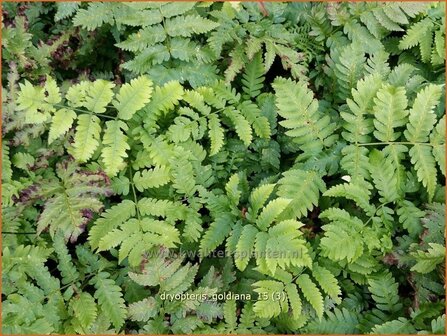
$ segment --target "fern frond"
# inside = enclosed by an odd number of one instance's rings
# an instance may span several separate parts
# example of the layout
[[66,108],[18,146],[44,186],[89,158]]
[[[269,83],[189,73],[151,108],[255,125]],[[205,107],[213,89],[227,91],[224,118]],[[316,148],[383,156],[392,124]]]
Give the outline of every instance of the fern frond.
[[313,321],[309,323],[306,327],[307,332],[311,333],[332,334],[354,334],[359,332],[358,326],[360,317],[358,313],[354,311],[351,311],[345,308],[339,309],[335,308],[333,312],[328,311],[325,317],[320,321]]
[[201,34],[206,33],[214,29],[218,26],[218,23],[202,17],[198,15],[188,15],[184,16],[180,16],[166,20],[165,24],[165,28],[166,32],[169,36],[176,37],[176,36],[189,37],[193,34]]
[[48,143],[51,144],[55,140],[64,134],[69,130],[77,116],[73,110],[63,108],[58,110],[54,114],[48,136]]
[[346,101],[351,113],[343,112],[343,111],[339,113],[344,120],[343,127],[347,130],[341,133],[344,139],[352,143],[365,143],[370,141],[370,137],[369,135],[373,130],[373,124],[372,119],[368,118],[368,114],[374,104],[373,99],[382,85],[381,77],[377,74],[371,74],[362,79],[357,82],[357,87],[351,91],[353,99],[348,98]]
[[398,311],[402,306],[398,292],[398,283],[394,279],[390,272],[386,272],[371,276],[368,279],[369,288],[368,288],[372,295],[372,297],[376,303],[378,309],[391,312]]
[[76,268],[72,261],[72,259],[67,248],[65,244],[64,238],[62,234],[57,234],[54,238],[53,243],[54,241],[54,249],[58,257],[58,268],[61,273],[62,277],[62,284],[67,284],[75,282],[79,277],[79,273]]
[[329,224],[327,224],[322,227],[325,232],[324,236],[321,240],[321,247],[323,252],[331,259],[335,261],[346,259],[348,262],[352,262],[359,258],[363,253],[363,240],[360,233],[363,227],[361,220],[356,217],[351,217],[349,213],[344,210],[334,208],[330,208],[320,214],[320,218],[327,218],[333,221]]
[[375,207],[370,204],[371,190],[370,192],[371,186],[369,183],[360,180],[355,183],[342,184],[336,185],[332,187],[323,194],[324,196],[335,197],[344,197],[353,200],[360,208],[364,210],[367,215],[372,216],[375,212]]
[[377,92],[377,96],[374,100],[375,105],[374,108],[374,117],[375,115],[374,124],[375,128],[374,135],[378,140],[386,142],[394,141],[399,138],[400,133],[393,130],[406,124],[408,112],[406,109],[407,105],[407,100],[404,88],[400,87],[396,88],[391,86],[384,86]]
[[123,200],[122,202],[114,206],[107,210],[102,214],[101,218],[97,219],[95,223],[89,231],[89,242],[93,248],[97,248],[101,239],[110,231],[116,228],[130,218],[136,215],[136,210],[135,203],[129,200]]
[[244,145],[248,147],[252,141],[252,130],[249,123],[245,117],[236,110],[230,107],[228,107],[223,111],[224,115],[228,117],[231,121],[234,127],[239,138],[243,141]]
[[312,275],[317,281],[322,290],[330,296],[335,302],[340,303],[341,301],[340,294],[341,296],[341,290],[337,280],[333,274],[327,269],[323,267],[314,265],[312,268]]
[[416,144],[410,150],[409,155],[410,153],[411,162],[414,166],[417,173],[418,181],[422,182],[423,186],[427,189],[429,202],[433,198],[436,186],[437,176],[436,162],[432,154],[431,147],[426,145]]
[[262,210],[257,219],[256,224],[261,231],[265,231],[286,208],[290,204],[292,200],[284,198],[276,198],[268,203]]
[[302,304],[301,299],[298,293],[298,289],[294,283],[290,283],[285,286],[285,291],[287,294],[288,299],[290,307],[292,310],[292,315],[295,320],[299,318],[302,312]]
[[444,115],[438,122],[436,126],[430,135],[430,142],[433,147],[432,152],[435,159],[443,175],[446,176],[445,152],[445,143],[446,133],[445,129],[446,125],[446,119]]
[[151,97],[152,93],[152,81],[146,76],[140,76],[140,77],[133,79],[128,83],[122,85],[119,92],[116,96],[116,100],[113,101],[113,105],[118,111],[118,118],[125,120],[131,119],[134,113],[135,113],[146,105],[149,101]]
[[416,207],[413,202],[408,201],[404,200],[399,203],[399,209],[396,211],[399,216],[399,221],[403,226],[412,236],[416,236],[421,233],[423,228],[422,226],[421,219],[425,216],[425,212]]
[[181,98],[182,99],[184,92],[183,88],[178,81],[171,81],[160,87],[156,86],[154,91],[152,95],[152,99],[150,103],[146,106],[145,110],[150,111],[150,113],[166,112],[173,109],[179,102]]
[[90,85],[87,97],[86,97],[84,106],[90,111],[96,113],[104,113],[106,109],[106,106],[110,103],[112,99],[114,94],[112,90],[116,85],[108,81],[102,80],[97,80]]
[[370,172],[376,188],[378,189],[379,193],[382,197],[380,200],[383,203],[394,202],[400,198],[399,193],[399,188],[397,180],[397,173],[399,173],[395,171],[395,168],[389,158],[385,158],[382,152],[377,150],[373,150],[370,154],[370,166],[371,164]]
[[124,168],[125,164],[124,159],[126,156],[126,151],[130,149],[130,147],[127,143],[127,136],[122,132],[128,130],[128,126],[123,122],[119,120],[113,120],[105,122],[106,128],[103,137],[103,146],[101,154],[107,175],[111,177],[115,176],[120,170]]
[[426,18],[414,24],[407,30],[406,34],[399,43],[399,48],[404,50],[409,49],[419,44],[422,39],[427,32],[431,30],[433,23],[429,18]]
[[429,243],[429,247],[430,246],[426,252],[420,251],[420,250],[412,253],[417,263],[410,269],[413,271],[424,274],[428,273],[434,270],[439,264],[444,263],[445,259],[445,248],[443,245],[434,243]]
[[218,117],[214,114],[210,114],[208,121],[209,135],[211,143],[210,154],[210,155],[214,155],[218,153],[224,144],[224,132],[222,128]]
[[243,88],[242,88],[245,94],[247,99],[252,98],[256,98],[260,93],[263,87],[263,83],[265,79],[264,74],[264,66],[263,68],[261,53],[257,53],[246,66],[242,79]]
[[259,137],[268,139],[270,136],[270,125],[268,119],[262,115],[260,110],[257,105],[248,101],[244,101],[238,106],[238,110],[240,110],[243,115],[250,123],[254,131]]
[[224,213],[214,220],[206,231],[200,242],[200,254],[203,258],[206,256],[222,243],[229,234],[234,223],[234,221],[231,215]]
[[94,285],[96,289],[94,296],[97,300],[102,310],[115,327],[118,330],[123,326],[127,312],[125,306],[120,287],[116,285],[114,280],[110,279],[110,274],[106,272],[101,272],[91,279],[90,283]]
[[159,308],[158,302],[153,297],[149,297],[140,301],[130,304],[128,308],[128,314],[129,318],[133,321],[147,322],[148,320],[156,315]]
[[100,123],[100,119],[96,116],[92,114],[86,114],[78,116],[76,131],[74,138],[73,149],[73,155],[77,161],[82,162],[86,162],[92,157],[94,152],[99,145],[99,140],[101,129]]
[[95,320],[97,316],[97,306],[93,297],[88,293],[84,292],[78,295],[80,296],[75,296],[71,299],[69,304],[74,313],[76,319],[84,329],[88,329],[92,324]]
[[283,173],[283,178],[279,180],[278,196],[285,198],[292,198],[292,201],[287,208],[284,215],[287,216],[294,216],[298,217],[305,216],[309,210],[318,205],[319,194],[326,190],[325,184],[318,172],[311,170],[306,171],[297,169],[293,169]]
[[302,274],[295,280],[298,286],[306,299],[311,305],[314,309],[316,313],[318,318],[321,320],[324,311],[323,298],[320,291],[307,274]]
[[277,78],[273,84],[273,87],[275,91],[276,105],[278,109],[278,114],[286,120],[278,122],[284,127],[290,130],[286,131],[287,136],[292,137],[294,142],[301,146],[301,149],[310,155],[319,153],[323,148],[331,143],[333,136],[330,136],[335,129],[328,115],[323,116],[319,113],[318,106],[318,101],[313,97],[313,93],[306,86],[305,82],[295,82],[289,79]]
[[343,156],[340,163],[342,168],[351,175],[351,181],[354,183],[359,180],[369,180],[370,176],[369,169],[368,149],[366,147],[353,145],[348,145],[342,149]]
[[81,9],[78,11],[73,19],[73,25],[82,27],[90,31],[91,31],[101,26],[106,23],[113,24],[114,20],[113,13],[110,9],[110,4],[106,3],[90,3],[87,9]]
[[138,191],[143,191],[149,188],[157,188],[166,184],[171,181],[170,170],[167,166],[157,166],[152,169],[146,169],[135,173],[133,180]]
[[436,116],[433,109],[438,105],[441,95],[441,86],[437,85],[431,84],[418,92],[412,107],[409,113],[409,121],[407,128],[404,132],[404,135],[407,140],[411,142],[427,142],[430,133],[436,121]]
[[282,312],[282,308],[279,302],[272,299],[272,295],[277,295],[283,292],[284,288],[283,284],[281,282],[270,280],[264,280],[253,283],[253,287],[258,287],[253,290],[260,295],[262,299],[256,302],[253,307],[253,311],[259,316],[263,318],[271,318],[277,316]]
[[258,187],[254,189],[250,195],[249,202],[250,206],[248,210],[246,215],[247,219],[251,220],[255,220],[257,216],[259,211],[265,203],[272,193],[275,186],[274,184],[266,184]]

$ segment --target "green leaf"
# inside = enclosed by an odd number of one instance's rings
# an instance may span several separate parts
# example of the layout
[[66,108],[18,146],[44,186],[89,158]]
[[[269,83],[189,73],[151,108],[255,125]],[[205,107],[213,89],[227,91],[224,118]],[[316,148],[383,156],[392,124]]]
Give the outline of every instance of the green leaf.
[[124,168],[125,164],[124,159],[127,156],[126,151],[130,149],[130,147],[127,143],[127,136],[122,132],[128,130],[128,126],[123,122],[119,120],[113,120],[105,122],[106,128],[103,137],[103,147],[101,155],[105,166],[105,172],[111,177],[115,176],[118,172]]
[[320,292],[316,286],[307,274],[302,274],[297,278],[296,282],[303,294],[306,299],[311,305],[314,308],[318,318],[321,320],[324,311],[323,298]]
[[83,291],[79,296],[75,296],[71,299],[70,304],[71,308],[73,309],[74,315],[84,329],[88,329],[92,324],[95,320],[97,316],[97,307],[93,297],[89,294]]
[[96,116],[92,114],[86,114],[78,116],[78,123],[76,128],[76,132],[74,137],[73,150],[73,155],[77,161],[82,162],[86,162],[92,157],[94,152],[99,145],[99,140],[101,129],[100,123],[100,119]]
[[97,300],[102,310],[114,326],[117,331],[123,326],[127,312],[125,307],[124,300],[122,297],[121,288],[115,284],[115,281],[109,278],[109,274],[105,272],[101,272],[94,277],[91,281],[94,285],[96,289],[94,296]]
[[52,119],[52,123],[49,132],[48,139],[48,143],[51,144],[55,140],[66,133],[72,125],[74,120],[77,116],[73,110],[63,108],[56,111]]
[[152,81],[148,77],[144,76],[140,76],[140,77],[133,79],[128,83],[122,85],[119,92],[116,96],[116,100],[113,101],[113,104],[118,111],[118,118],[125,120],[131,119],[135,112],[143,108],[150,100],[152,93]]

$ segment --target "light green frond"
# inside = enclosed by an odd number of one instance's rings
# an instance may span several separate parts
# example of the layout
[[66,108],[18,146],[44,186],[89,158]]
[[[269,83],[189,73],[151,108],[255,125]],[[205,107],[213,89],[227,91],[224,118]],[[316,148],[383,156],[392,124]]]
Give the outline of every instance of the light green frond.
[[151,97],[152,93],[152,81],[148,77],[144,76],[140,76],[140,77],[133,79],[128,83],[122,85],[119,92],[116,96],[116,100],[113,101],[113,104],[118,111],[118,118],[125,120],[128,120],[132,118],[133,114],[145,106],[149,101]]
[[123,200],[122,202],[112,207],[104,212],[100,218],[95,221],[95,223],[89,231],[89,241],[93,248],[97,248],[100,241],[106,234],[119,226],[131,217],[135,216],[136,212],[135,203],[129,200]]
[[210,155],[214,155],[218,153],[224,144],[224,132],[219,120],[219,118],[214,114],[210,114],[208,121],[209,135],[211,143],[210,154]]
[[200,254],[202,258],[206,256],[222,243],[229,234],[234,223],[231,215],[224,213],[213,221],[210,226],[206,230],[201,240],[200,247]]
[[246,215],[247,219],[251,220],[255,220],[258,214],[258,212],[262,207],[270,196],[276,186],[273,184],[264,184],[254,189],[250,195],[249,202],[250,206]]
[[93,297],[89,293],[83,292],[79,296],[75,296],[71,299],[69,304],[74,313],[75,318],[78,320],[83,329],[88,329],[95,320],[97,316],[97,307]]
[[264,74],[264,66],[263,68],[261,53],[257,53],[246,66],[242,79],[243,88],[242,88],[247,98],[253,98],[257,97],[260,93],[263,87],[263,83],[265,79]]
[[434,109],[439,103],[441,95],[441,86],[432,84],[430,84],[420,91],[419,91],[411,109],[409,113],[409,122],[405,131],[404,134],[407,140],[411,142],[427,142],[430,132],[431,132],[436,121],[436,116],[434,112]]
[[124,160],[127,156],[126,151],[130,149],[130,147],[127,142],[127,136],[122,132],[128,130],[128,126],[123,122],[119,120],[112,120],[105,123],[106,127],[103,137],[103,146],[101,154],[103,162],[104,162],[105,170],[108,176],[113,177],[122,169],[124,168],[125,164]]
[[430,142],[433,147],[432,152],[435,159],[443,175],[446,176],[445,152],[445,143],[446,133],[445,129],[446,125],[446,119],[444,115],[438,122],[436,126],[430,135]]
[[166,31],[169,36],[176,37],[176,36],[189,37],[193,34],[202,34],[210,31],[217,27],[219,24],[210,20],[197,15],[187,15],[185,16],[180,16],[166,20],[165,27]]
[[302,304],[301,299],[298,293],[298,289],[294,283],[290,283],[285,286],[285,291],[287,294],[288,299],[290,307],[292,310],[292,315],[294,319],[298,319],[300,316],[302,312]]
[[411,162],[416,170],[418,179],[428,191],[429,201],[433,198],[436,186],[437,176],[436,162],[433,156],[432,152],[431,147],[426,145],[420,144],[415,144],[410,150],[409,155],[410,153]]
[[311,305],[314,309],[316,313],[318,318],[321,319],[324,311],[323,298],[320,291],[307,274],[302,274],[297,278],[296,282],[303,294],[306,299]]
[[400,198],[399,193],[399,188],[397,178],[398,173],[395,169],[395,167],[389,157],[385,158],[382,152],[377,150],[373,150],[370,154],[370,172],[376,188],[379,192],[379,194],[383,197],[379,200],[383,203],[394,202]]
[[244,116],[237,111],[232,108],[226,108],[223,113],[230,119],[235,129],[238,136],[248,148],[252,141],[252,130],[250,124]]
[[324,196],[333,197],[344,197],[353,200],[360,208],[364,210],[367,215],[372,216],[376,210],[374,206],[370,204],[371,190],[370,192],[371,186],[369,183],[360,180],[355,183],[351,182],[352,183],[339,184],[332,187],[323,194]]
[[69,130],[73,123],[75,118],[77,117],[76,113],[72,110],[63,108],[58,110],[54,114],[48,136],[48,143],[51,144],[55,140],[66,133]]
[[101,129],[100,123],[100,119],[96,116],[92,114],[86,114],[78,116],[78,121],[74,138],[73,149],[73,155],[77,161],[82,162],[86,162],[92,157],[94,152],[99,145],[99,140]]
[[333,274],[326,268],[314,265],[312,268],[312,272],[313,276],[317,281],[322,290],[330,296],[335,302],[340,303],[341,301],[341,290],[337,280]]
[[305,170],[293,169],[283,173],[283,178],[279,180],[278,196],[285,198],[292,198],[292,201],[287,208],[284,215],[289,217],[292,216],[301,217],[306,215],[308,211],[318,204],[319,195],[326,190],[325,184],[318,172],[311,170]]
[[429,243],[430,248],[425,252],[419,250],[411,254],[415,257],[416,263],[411,269],[413,271],[424,274],[428,273],[432,271],[440,264],[444,264],[445,258],[445,246],[439,244],[433,243]]
[[88,95],[85,101],[85,107],[90,111],[97,113],[104,113],[108,104],[110,103],[112,99],[114,94],[112,90],[116,85],[108,81],[102,80],[97,80],[93,82],[89,89]]
[[244,101],[238,106],[238,110],[240,110],[242,114],[249,122],[252,126],[254,131],[258,136],[262,138],[266,138],[266,139],[270,137],[270,125],[268,119],[262,115],[260,110],[257,105],[253,103],[248,101]]
[[358,81],[356,89],[352,89],[352,99],[348,98],[346,102],[351,112],[349,113],[343,111],[339,113],[344,120],[343,126],[346,131],[342,132],[342,135],[344,139],[352,143],[362,143],[369,142],[370,138],[369,134],[373,131],[373,124],[372,119],[368,118],[369,113],[374,104],[373,99],[382,85],[382,81],[380,75],[376,74],[371,74]]
[[166,184],[171,181],[170,169],[165,166],[157,166],[152,169],[146,169],[136,172],[133,178],[134,183],[137,190],[142,191],[149,188],[157,188]]
[[258,226],[260,230],[265,231],[286,208],[290,204],[292,200],[284,198],[276,198],[268,203],[262,210],[256,221],[256,225]]
[[171,81],[160,87],[156,87],[152,95],[152,99],[145,109],[148,113],[152,114],[153,113],[157,114],[159,112],[166,112],[173,109],[178,104],[184,93],[183,87],[176,81]]
[[375,106],[374,107],[374,117],[375,115],[374,124],[375,128],[374,135],[378,140],[386,142],[390,141],[394,141],[399,138],[401,132],[396,132],[395,129],[404,125],[407,121],[408,110],[406,110],[407,104],[407,100],[404,88],[400,87],[396,88],[391,86],[384,86],[377,92],[377,96],[374,99]]
[[116,330],[118,330],[123,326],[127,312],[125,306],[120,287],[116,285],[115,281],[109,278],[109,274],[105,272],[101,272],[94,277],[90,282],[95,286],[96,290],[94,296],[97,300],[100,306],[102,311],[106,314],[107,318],[111,321]]
[[259,231],[253,226],[249,224],[244,226],[243,228],[236,247],[234,259],[236,267],[241,271],[243,271],[247,267],[248,263],[251,258],[256,237],[256,235]]

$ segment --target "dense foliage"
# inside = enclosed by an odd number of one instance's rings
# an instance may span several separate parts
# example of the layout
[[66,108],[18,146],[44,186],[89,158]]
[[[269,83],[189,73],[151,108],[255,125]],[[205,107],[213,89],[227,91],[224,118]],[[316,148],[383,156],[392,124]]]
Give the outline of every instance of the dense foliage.
[[3,333],[73,334],[118,333],[173,334],[206,333],[319,333],[330,334],[445,333],[445,3],[339,3],[189,2],[179,3],[141,2],[43,3],[3,3],[2,38],[2,321]]

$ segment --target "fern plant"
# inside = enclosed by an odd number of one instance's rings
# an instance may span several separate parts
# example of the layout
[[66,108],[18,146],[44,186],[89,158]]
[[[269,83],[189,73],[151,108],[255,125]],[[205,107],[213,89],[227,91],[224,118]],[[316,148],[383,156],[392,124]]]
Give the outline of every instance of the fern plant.
[[[8,334],[372,334],[402,333],[443,334],[445,329],[445,148],[444,5],[440,3],[194,3],[102,3],[67,3],[51,4],[5,4],[4,18],[2,121],[2,289],[2,332]],[[37,42],[54,39],[54,47]],[[33,70],[26,72],[26,62],[32,62]]]

